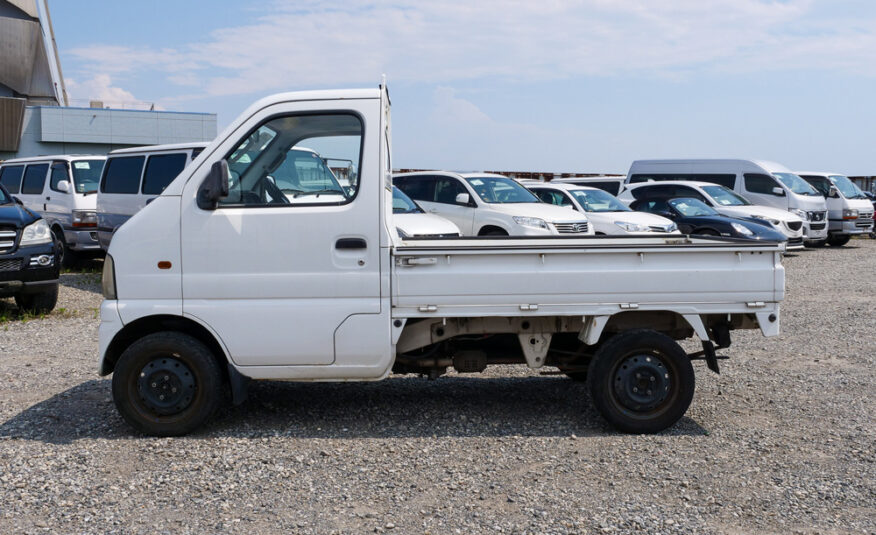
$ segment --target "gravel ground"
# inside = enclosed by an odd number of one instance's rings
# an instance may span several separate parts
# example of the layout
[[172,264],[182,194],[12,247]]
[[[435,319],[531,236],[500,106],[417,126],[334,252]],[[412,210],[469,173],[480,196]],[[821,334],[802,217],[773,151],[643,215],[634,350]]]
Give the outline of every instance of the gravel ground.
[[876,446],[873,312],[876,241],[855,239],[848,248],[807,250],[786,258],[788,294],[782,313],[782,336],[769,340],[752,331],[736,334],[719,377],[697,362],[698,391],[686,417],[670,431],[652,437],[615,434],[597,417],[584,386],[557,376],[541,376],[517,367],[497,366],[480,375],[448,376],[433,382],[400,376],[375,384],[255,383],[244,406],[224,409],[202,433],[174,440],[134,436],[112,407],[109,380],[96,376],[99,273],[64,274],[59,308],[47,318],[20,318],[9,299],[0,310],[0,533],[528,533],[876,533]]

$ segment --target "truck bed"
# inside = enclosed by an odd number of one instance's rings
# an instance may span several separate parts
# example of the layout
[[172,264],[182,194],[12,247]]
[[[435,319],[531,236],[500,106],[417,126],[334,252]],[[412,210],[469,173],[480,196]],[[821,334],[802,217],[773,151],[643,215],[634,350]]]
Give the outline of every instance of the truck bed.
[[777,308],[784,295],[784,269],[781,264],[784,245],[772,242],[761,243],[729,238],[695,238],[680,236],[645,238],[640,237],[456,239],[452,240],[407,240],[392,250],[393,274],[392,300],[394,317],[516,316],[610,315],[622,310],[672,310],[684,314],[751,312]]

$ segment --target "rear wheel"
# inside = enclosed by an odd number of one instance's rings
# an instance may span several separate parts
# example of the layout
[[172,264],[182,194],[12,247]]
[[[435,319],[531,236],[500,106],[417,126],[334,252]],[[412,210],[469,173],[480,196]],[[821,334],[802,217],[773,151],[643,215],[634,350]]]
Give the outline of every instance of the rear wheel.
[[832,246],[837,246],[837,247],[846,245],[850,241],[851,237],[850,235],[830,235],[827,239],[827,243]]
[[694,372],[689,358],[683,349],[673,340],[665,335],[652,330],[633,330],[618,334],[611,338],[598,349],[588,371],[591,394],[595,407],[610,424],[622,432],[633,433],[657,433],[675,424],[686,412],[692,400],[695,388]]
[[186,434],[201,426],[217,409],[222,397],[222,373],[216,358],[206,346],[191,336],[177,332],[158,332],[140,339],[123,352],[115,368],[112,383],[113,398],[117,408],[127,423],[144,434],[159,436],[174,436]]

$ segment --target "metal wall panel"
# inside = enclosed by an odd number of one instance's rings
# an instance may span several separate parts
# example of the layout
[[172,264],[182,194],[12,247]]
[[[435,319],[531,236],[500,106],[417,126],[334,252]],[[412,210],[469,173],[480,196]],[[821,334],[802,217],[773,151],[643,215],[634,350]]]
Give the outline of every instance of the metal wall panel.
[[14,152],[18,150],[21,138],[24,114],[25,110],[25,99],[13,98],[4,98],[0,97],[0,151]]

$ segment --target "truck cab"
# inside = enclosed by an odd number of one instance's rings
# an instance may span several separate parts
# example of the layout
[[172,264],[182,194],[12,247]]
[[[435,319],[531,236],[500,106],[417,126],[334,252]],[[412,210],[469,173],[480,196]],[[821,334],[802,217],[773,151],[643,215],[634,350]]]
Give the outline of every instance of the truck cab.
[[[477,373],[494,364],[519,364],[534,369],[551,367],[575,380],[588,380],[599,412],[620,431],[651,434],[672,425],[686,412],[694,393],[694,360],[705,360],[711,370],[718,370],[717,349],[728,347],[732,329],[757,329],[769,337],[779,333],[779,304],[784,295],[783,244],[666,236],[599,239],[557,236],[418,239],[401,237],[394,225],[389,94],[384,85],[377,89],[297,92],[269,96],[249,108],[149,204],[116,230],[104,267],[104,301],[101,307],[99,373],[113,374],[112,395],[120,414],[136,430],[153,435],[183,435],[206,423],[228,391],[236,404],[245,399],[248,380],[329,381],[377,381],[399,372],[436,379],[451,367],[462,373]],[[303,148],[347,162],[345,185],[322,172],[305,173],[287,162],[298,159]],[[703,351],[688,354],[676,341],[695,336],[702,340]]]

